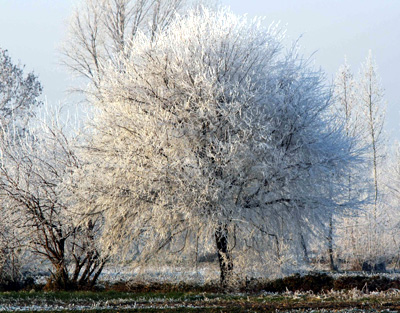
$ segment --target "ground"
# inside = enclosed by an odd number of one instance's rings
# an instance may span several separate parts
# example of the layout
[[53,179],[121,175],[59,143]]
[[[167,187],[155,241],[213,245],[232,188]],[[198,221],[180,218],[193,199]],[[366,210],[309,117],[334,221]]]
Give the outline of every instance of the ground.
[[288,292],[280,294],[264,293],[249,295],[241,293],[224,294],[220,293],[190,292],[129,293],[125,292],[7,292],[0,293],[0,311],[50,312],[54,311],[71,312],[201,312],[319,312],[398,312],[400,308],[400,290],[391,290],[383,292],[366,293],[356,290],[343,292],[331,291],[319,294],[292,292]]

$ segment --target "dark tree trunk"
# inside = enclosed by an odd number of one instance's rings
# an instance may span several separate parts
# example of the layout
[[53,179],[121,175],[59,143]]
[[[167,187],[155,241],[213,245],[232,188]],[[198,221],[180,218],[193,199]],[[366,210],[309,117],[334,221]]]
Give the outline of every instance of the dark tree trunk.
[[[94,245],[94,223],[89,221],[86,230],[80,227],[74,228],[72,234],[66,238],[62,237],[62,232],[58,231],[57,236],[52,233],[50,235],[44,234],[49,238],[44,246],[44,250],[46,251],[46,255],[52,263],[54,271],[48,281],[46,287],[49,290],[68,290],[89,289],[94,286],[106,263],[109,258],[101,258],[99,252]],[[72,248],[66,250],[66,242],[67,238],[71,241]],[[66,257],[69,252],[73,261],[68,261]],[[74,270],[71,274],[67,268],[74,266]],[[47,245],[47,242],[52,243]]]
[[52,227],[49,232],[45,234],[46,238],[46,244],[43,249],[47,252],[47,256],[52,263],[54,270],[51,275],[47,283],[46,288],[53,290],[67,290],[71,289],[70,280],[65,258],[65,247],[66,239],[62,235],[61,231]]
[[228,287],[230,277],[232,273],[233,268],[233,264],[232,260],[228,246],[228,233],[227,224],[218,226],[215,232],[216,244],[218,254],[218,258],[220,267],[220,282],[222,287],[224,288]]
[[310,263],[309,262],[308,250],[307,247],[305,239],[302,233],[300,233],[301,246],[303,251],[303,259],[306,264]]
[[52,274],[47,283],[46,288],[46,289],[55,290],[69,290],[74,288],[72,287],[69,278],[68,271],[64,263],[60,263],[58,264],[52,264],[55,268],[55,272],[53,273]]
[[333,218],[331,215],[330,220],[329,226],[328,243],[328,248],[329,262],[329,266],[331,271],[337,271],[338,268],[337,267],[334,262],[334,258],[333,253],[334,255],[333,248]]

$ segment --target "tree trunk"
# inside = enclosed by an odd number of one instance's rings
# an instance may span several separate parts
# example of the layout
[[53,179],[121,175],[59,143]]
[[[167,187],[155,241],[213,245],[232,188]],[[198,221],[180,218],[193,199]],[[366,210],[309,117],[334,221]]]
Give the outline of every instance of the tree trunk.
[[333,271],[337,271],[337,268],[335,264],[334,265],[333,248],[333,218],[331,215],[330,220],[329,226],[328,243],[328,250],[329,260],[330,270]]
[[230,252],[228,248],[228,232],[227,225],[225,224],[223,225],[219,225],[215,232],[216,244],[218,254],[218,258],[220,267],[220,283],[223,288],[228,287],[229,281],[232,274],[233,267],[233,263],[232,261]]
[[307,264],[309,264],[309,260],[308,251],[305,239],[302,233],[300,233],[301,247],[302,247],[303,255],[303,261]]
[[68,271],[64,263],[60,263],[52,265],[55,267],[55,272],[53,273],[49,279],[45,288],[49,290],[68,290],[72,288],[69,278],[68,273]]

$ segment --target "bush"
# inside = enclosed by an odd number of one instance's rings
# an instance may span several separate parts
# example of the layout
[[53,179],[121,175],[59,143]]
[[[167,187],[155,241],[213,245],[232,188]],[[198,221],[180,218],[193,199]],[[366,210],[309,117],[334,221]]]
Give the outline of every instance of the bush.
[[4,246],[0,250],[0,291],[9,291],[18,290],[22,280],[22,276],[20,272],[20,264],[18,256],[13,249],[10,249]]
[[[253,278],[247,280],[238,288],[241,292],[256,293],[263,291],[281,293],[288,291],[294,292],[299,291],[305,292],[310,291],[314,293],[326,292],[332,289],[336,291],[358,289],[366,292],[377,291],[385,291],[391,289],[400,289],[400,279],[390,279],[386,277],[375,276],[371,277],[361,276],[345,276],[335,279],[327,274],[323,273],[312,273],[307,275],[302,276],[298,274],[274,280],[257,279]],[[136,281],[134,282],[120,282],[112,284],[106,284],[105,289],[122,292],[186,292],[190,291],[197,292],[224,292],[217,283],[214,284],[200,285],[184,283],[174,284],[163,282],[142,282]]]
[[311,291],[316,293],[329,290],[333,288],[334,283],[334,279],[330,276],[326,274],[322,273],[323,274],[318,273],[314,274],[310,274],[303,276],[297,274],[280,279],[275,280],[267,282],[265,286],[264,285],[262,289],[268,292],[303,291]]
[[177,284],[170,283],[166,282],[157,282],[135,281],[119,281],[111,284],[107,283],[104,286],[104,291],[129,292],[139,293],[158,292],[164,293],[171,292],[210,292],[215,293],[224,291],[218,283],[218,282],[201,285],[194,283],[189,283],[181,282]]
[[341,277],[335,280],[334,285],[334,290],[348,290],[355,289],[369,291],[384,291],[392,288],[396,289],[400,288],[400,279],[390,279],[386,277],[375,276],[371,277],[361,276],[347,276],[345,277]]

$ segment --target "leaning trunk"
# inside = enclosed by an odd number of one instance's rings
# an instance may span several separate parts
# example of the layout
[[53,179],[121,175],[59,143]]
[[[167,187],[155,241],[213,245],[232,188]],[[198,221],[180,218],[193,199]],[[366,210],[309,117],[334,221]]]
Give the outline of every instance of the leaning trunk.
[[220,283],[223,288],[225,288],[228,286],[230,278],[232,274],[233,264],[230,252],[228,246],[228,229],[226,224],[224,225],[219,225],[215,231],[216,245],[218,254],[218,258],[220,269]]

